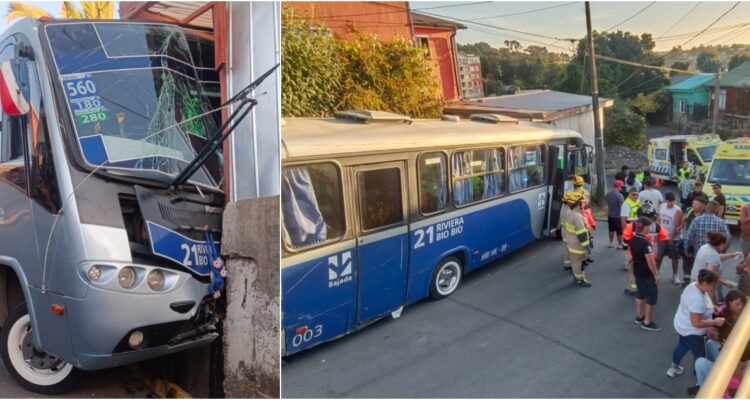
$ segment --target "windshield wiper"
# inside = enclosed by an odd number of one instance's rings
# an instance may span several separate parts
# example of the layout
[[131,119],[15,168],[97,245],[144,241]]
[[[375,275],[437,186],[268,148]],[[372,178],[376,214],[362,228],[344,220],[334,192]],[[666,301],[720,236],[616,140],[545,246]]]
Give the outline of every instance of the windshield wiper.
[[278,68],[280,64],[277,64],[220,106],[222,107],[237,102],[240,104],[228,117],[217,130],[215,134],[209,139],[207,144],[187,166],[187,167],[170,182],[169,187],[169,191],[175,191],[180,185],[185,183],[197,170],[201,168],[208,159],[210,155],[216,151],[234,130],[256,105],[259,102],[254,98],[248,97],[253,90],[257,88],[260,84]]

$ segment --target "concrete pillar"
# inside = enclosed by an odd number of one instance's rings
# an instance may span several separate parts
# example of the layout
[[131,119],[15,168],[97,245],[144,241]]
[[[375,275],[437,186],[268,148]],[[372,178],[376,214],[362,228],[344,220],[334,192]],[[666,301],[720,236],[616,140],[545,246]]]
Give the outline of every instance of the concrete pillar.
[[222,253],[230,274],[227,286],[227,314],[224,323],[224,389],[226,397],[232,398],[245,397],[260,397],[279,398],[280,370],[279,335],[280,311],[279,284],[280,280],[279,265],[280,238],[279,233],[279,214],[280,200],[279,196],[260,198],[236,201],[227,205],[223,218]]

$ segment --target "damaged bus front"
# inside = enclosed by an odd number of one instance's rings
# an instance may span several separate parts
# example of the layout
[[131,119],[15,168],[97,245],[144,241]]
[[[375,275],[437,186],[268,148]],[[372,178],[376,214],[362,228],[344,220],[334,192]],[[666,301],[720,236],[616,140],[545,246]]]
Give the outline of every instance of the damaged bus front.
[[[209,33],[167,24],[84,21],[50,21],[42,23],[27,19],[17,22],[0,37],[2,124],[0,147],[0,313],[2,359],[11,375],[26,388],[41,393],[59,393],[69,389],[84,370],[102,369],[162,355],[211,342],[219,335],[215,332],[216,304],[225,271],[218,255],[224,202],[221,153],[215,152],[195,162],[219,127],[219,78],[214,68],[213,47]],[[175,178],[190,169],[190,175],[175,185]]]

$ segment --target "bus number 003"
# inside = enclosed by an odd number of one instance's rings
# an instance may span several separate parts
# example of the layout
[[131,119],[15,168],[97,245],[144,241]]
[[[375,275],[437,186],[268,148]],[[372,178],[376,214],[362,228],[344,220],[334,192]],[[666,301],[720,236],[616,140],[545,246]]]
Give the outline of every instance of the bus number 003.
[[294,336],[292,340],[292,346],[297,347],[304,343],[308,342],[315,338],[317,338],[322,335],[323,331],[322,325],[317,325],[312,329],[308,329],[303,333],[299,333]]

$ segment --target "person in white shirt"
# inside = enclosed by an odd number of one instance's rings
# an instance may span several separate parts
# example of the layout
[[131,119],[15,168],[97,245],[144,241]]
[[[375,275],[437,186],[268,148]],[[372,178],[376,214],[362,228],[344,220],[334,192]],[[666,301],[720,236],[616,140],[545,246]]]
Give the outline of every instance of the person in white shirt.
[[642,204],[648,201],[658,213],[661,205],[664,201],[663,196],[659,190],[653,188],[653,180],[650,178],[648,178],[643,181],[644,189],[639,194],[638,201]]
[[671,282],[675,285],[680,285],[681,281],[677,275],[679,267],[679,256],[677,250],[681,244],[679,239],[682,225],[682,211],[675,203],[676,198],[673,192],[668,192],[665,196],[666,202],[661,205],[658,222],[664,227],[668,234],[668,239],[659,243],[657,253],[656,265],[659,269],[665,256],[670,257],[672,264],[672,277]]
[[[716,273],[718,276],[718,283],[730,289],[735,288],[732,284],[722,279],[722,262],[730,259],[734,257],[743,257],[741,252],[721,254],[728,246],[728,237],[722,232],[710,231],[707,233],[708,239],[708,243],[702,246],[696,254],[691,276],[691,281],[697,281],[700,271],[706,269]],[[711,298],[715,301],[717,300],[716,293],[710,293]],[[719,294],[718,298],[721,298],[723,293],[719,287]]]
[[679,364],[689,350],[694,356],[693,362],[699,358],[706,356],[705,344],[706,330],[711,327],[721,327],[725,321],[724,317],[712,319],[713,304],[708,294],[714,292],[718,279],[718,275],[710,270],[703,270],[698,275],[698,281],[688,284],[681,294],[680,303],[674,318],[674,327],[679,336],[678,343],[673,352],[671,365],[666,374],[672,378],[683,373],[685,369]]

